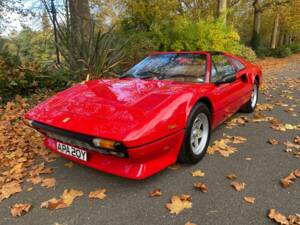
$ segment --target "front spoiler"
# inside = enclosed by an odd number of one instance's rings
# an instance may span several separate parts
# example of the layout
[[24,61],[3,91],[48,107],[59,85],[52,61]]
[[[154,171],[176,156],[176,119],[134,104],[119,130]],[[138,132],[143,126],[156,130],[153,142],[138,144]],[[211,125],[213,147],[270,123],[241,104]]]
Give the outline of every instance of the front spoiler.
[[90,151],[86,149],[88,152],[88,161],[83,161],[67,155],[61,153],[56,150],[56,140],[46,137],[44,142],[45,146],[58,153],[64,157],[83,165],[108,173],[126,178],[139,180],[140,179],[144,179],[150,176],[175,163],[183,141],[184,135],[184,129],[171,135],[149,144],[145,145],[135,148],[128,149],[129,158],[120,158],[115,156],[102,154],[94,151]]

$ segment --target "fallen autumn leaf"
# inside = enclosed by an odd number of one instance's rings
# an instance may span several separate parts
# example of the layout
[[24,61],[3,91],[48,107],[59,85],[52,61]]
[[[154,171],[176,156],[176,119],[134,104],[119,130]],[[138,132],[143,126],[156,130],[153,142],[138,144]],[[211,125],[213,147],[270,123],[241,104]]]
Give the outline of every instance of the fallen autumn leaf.
[[152,191],[149,193],[150,198],[151,197],[155,197],[163,195],[162,194],[161,190],[160,189],[156,189]]
[[43,179],[41,183],[41,186],[48,188],[54,187],[56,184],[56,179],[54,178],[45,178],[47,179]]
[[166,206],[170,211],[171,214],[176,214],[176,215],[183,211],[185,209],[193,208],[192,207],[191,196],[189,195],[183,194],[179,196],[176,196],[176,195],[171,198],[171,203],[167,203]]
[[31,204],[24,204],[19,203],[12,205],[10,208],[11,215],[14,217],[19,216],[21,216],[29,211],[31,207]]
[[73,202],[76,197],[79,197],[83,195],[83,192],[78,190],[72,189],[65,189],[63,193],[59,199],[53,198],[42,203],[41,204],[41,208],[46,208],[51,210],[55,209],[59,209],[69,207]]
[[205,176],[205,173],[201,170],[196,170],[192,172],[192,176],[195,177],[201,177]]
[[255,198],[254,197],[246,196],[244,197],[244,201],[250,204],[254,204],[255,200]]
[[268,215],[269,218],[282,225],[289,225],[289,222],[285,216],[279,212],[274,209],[270,209]]
[[234,189],[235,187],[235,190],[240,192],[244,190],[246,185],[246,183],[244,182],[233,181],[232,183],[231,181],[231,185]]
[[296,177],[293,172],[291,173],[287,176],[281,179],[281,185],[285,188],[286,188],[293,184],[296,179]]
[[4,184],[0,190],[0,202],[7,198],[8,198],[13,195],[17,193],[22,191],[22,189],[20,183],[16,181],[12,181],[12,182]]
[[208,190],[207,186],[202,182],[198,182],[194,184],[194,187],[199,190],[205,193],[209,192],[208,191]]
[[89,193],[89,198],[96,198],[102,200],[106,198],[107,197],[106,193],[106,189],[100,189],[93,191]]
[[237,177],[235,173],[231,173],[227,175],[226,178],[230,180],[235,180]]

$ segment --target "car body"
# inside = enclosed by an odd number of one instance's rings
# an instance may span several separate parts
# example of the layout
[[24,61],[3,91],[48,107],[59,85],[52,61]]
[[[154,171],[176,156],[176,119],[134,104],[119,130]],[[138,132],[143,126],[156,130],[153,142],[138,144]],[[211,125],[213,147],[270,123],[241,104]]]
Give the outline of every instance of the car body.
[[[87,166],[112,174],[133,179],[143,179],[150,176],[175,163],[181,150],[185,137],[188,121],[192,111],[199,102],[207,107],[209,111],[209,125],[213,129],[231,116],[250,100],[254,83],[261,85],[262,81],[262,73],[259,67],[236,56],[223,52],[159,52],[151,54],[146,60],[146,65],[150,59],[151,65],[162,62],[166,59],[176,61],[176,70],[197,71],[198,61],[201,60],[203,79],[198,83],[199,78],[185,81],[180,80],[184,75],[179,79],[159,79],[155,76],[146,77],[131,77],[126,75],[115,79],[91,80],[74,86],[57,94],[38,105],[27,113],[25,117],[28,124],[45,134],[45,146],[69,159]],[[212,80],[218,66],[218,73],[232,66],[233,73],[228,81]],[[62,153],[58,143],[67,144],[62,146],[69,151]],[[214,60],[220,64],[223,59],[227,60],[223,68],[213,61]],[[143,62],[136,66],[139,70]],[[79,149],[84,150],[81,157]]]

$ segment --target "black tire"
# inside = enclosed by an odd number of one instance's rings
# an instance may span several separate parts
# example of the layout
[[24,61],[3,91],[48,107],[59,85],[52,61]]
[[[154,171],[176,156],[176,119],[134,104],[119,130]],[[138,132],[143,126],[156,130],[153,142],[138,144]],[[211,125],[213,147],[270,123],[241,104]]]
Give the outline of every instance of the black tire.
[[258,98],[259,87],[258,82],[256,79],[253,86],[253,90],[256,86],[257,90],[257,97],[255,101],[255,105],[253,107],[252,101],[252,97],[250,97],[249,101],[244,105],[241,107],[240,111],[244,113],[250,113],[254,112],[255,109],[257,104]]
[[[195,105],[191,112],[188,120],[184,139],[181,150],[178,157],[178,161],[182,163],[186,163],[193,164],[199,162],[204,156],[207,150],[209,143],[211,132],[211,114],[208,108],[205,104],[200,102]],[[194,121],[196,118],[200,113],[202,113],[206,115],[208,120],[208,135],[207,140],[205,146],[203,150],[200,154],[196,155],[192,150],[190,142],[191,142],[191,134],[192,128]]]

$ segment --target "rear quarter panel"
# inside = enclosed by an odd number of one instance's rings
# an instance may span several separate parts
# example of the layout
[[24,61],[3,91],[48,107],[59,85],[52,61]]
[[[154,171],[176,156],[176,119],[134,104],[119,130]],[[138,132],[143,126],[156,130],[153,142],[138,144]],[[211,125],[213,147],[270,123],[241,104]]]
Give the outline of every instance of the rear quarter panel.
[[236,56],[230,56],[237,59],[244,63],[248,72],[249,72],[249,78],[252,84],[254,83],[256,75],[259,79],[259,86],[261,86],[263,82],[262,72],[261,68],[257,65],[256,65],[251,62],[247,61],[244,59],[240,57]]

